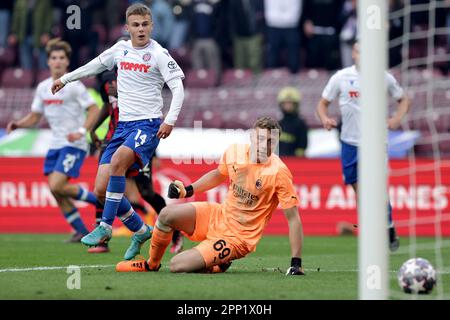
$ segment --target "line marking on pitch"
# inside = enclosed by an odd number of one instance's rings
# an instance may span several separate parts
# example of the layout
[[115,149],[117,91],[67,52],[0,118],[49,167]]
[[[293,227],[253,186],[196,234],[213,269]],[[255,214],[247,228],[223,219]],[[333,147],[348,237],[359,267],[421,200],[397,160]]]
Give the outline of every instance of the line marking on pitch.
[[[306,268],[304,269],[306,272],[315,273],[357,273],[360,271],[357,269],[340,269],[342,270],[336,269],[332,269],[312,268]],[[264,268],[263,267],[262,272],[277,272],[284,273],[282,269],[278,268]],[[450,269],[448,268],[443,269],[445,270],[437,271],[438,274],[441,274],[445,275],[450,274]],[[399,271],[397,270],[388,270],[389,273],[395,274]]]
[[[20,272],[43,271],[64,270],[69,267],[74,266],[78,267],[82,269],[95,268],[111,268],[117,266],[111,264],[109,265],[79,265],[57,266],[44,266],[40,267],[18,268],[14,268],[0,269],[0,273],[13,272]],[[320,268],[318,269],[307,268],[304,270],[308,272],[327,273],[356,273],[360,271],[356,269],[344,269],[340,270],[336,269],[324,269]],[[284,273],[280,268],[263,268],[261,272],[277,272]],[[447,268],[443,268],[445,269],[437,272],[439,274],[450,274],[450,270]],[[388,273],[397,273],[399,270],[389,270]],[[161,269],[167,269],[162,267]]]
[[20,268],[16,268],[0,269],[0,273],[5,272],[20,272],[39,271],[60,270],[64,270],[72,266],[76,266],[82,269],[85,268],[106,268],[115,267],[115,265],[71,265],[69,266],[46,266],[40,267]]

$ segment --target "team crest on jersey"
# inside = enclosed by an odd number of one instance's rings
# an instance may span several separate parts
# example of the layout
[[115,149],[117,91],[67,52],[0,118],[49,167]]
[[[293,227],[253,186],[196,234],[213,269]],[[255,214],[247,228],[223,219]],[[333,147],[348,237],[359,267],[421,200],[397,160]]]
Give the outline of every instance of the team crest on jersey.
[[257,183],[255,184],[257,189],[261,189],[262,187],[262,181],[263,180],[259,179],[255,182]]
[[169,69],[173,70],[178,68],[178,66],[175,61],[169,61],[167,66],[168,66]]
[[145,53],[143,56],[143,60],[146,62],[150,61],[151,57],[151,54],[149,53]]
[[124,55],[125,57],[128,53],[128,50],[124,50]]

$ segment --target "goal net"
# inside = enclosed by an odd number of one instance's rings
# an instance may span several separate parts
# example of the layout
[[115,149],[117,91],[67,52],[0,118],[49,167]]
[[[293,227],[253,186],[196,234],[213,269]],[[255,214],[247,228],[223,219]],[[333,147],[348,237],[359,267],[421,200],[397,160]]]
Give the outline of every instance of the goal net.
[[[421,257],[427,259],[437,271],[437,284],[430,295],[425,298],[450,299],[450,207],[449,203],[450,187],[450,80],[448,76],[450,61],[450,1],[422,1],[406,0],[404,1],[391,1],[389,16],[389,44],[390,70],[407,92],[411,100],[411,109],[402,126],[404,131],[414,131],[418,134],[413,150],[408,154],[407,161],[401,163],[394,160],[390,162],[389,179],[389,192],[395,223],[401,238],[401,245],[398,251],[390,255],[390,266],[389,270],[390,286],[389,294],[391,298],[402,299],[415,299],[419,296],[404,294],[397,283],[397,273],[402,263],[411,258]],[[394,111],[395,105],[391,104],[389,111],[390,116]]]

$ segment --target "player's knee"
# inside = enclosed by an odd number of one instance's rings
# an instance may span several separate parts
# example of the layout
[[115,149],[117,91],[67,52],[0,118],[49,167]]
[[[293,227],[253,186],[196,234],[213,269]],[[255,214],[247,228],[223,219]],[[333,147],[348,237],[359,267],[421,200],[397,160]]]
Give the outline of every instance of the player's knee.
[[175,215],[174,214],[170,207],[166,207],[162,209],[158,216],[158,220],[162,223],[167,226],[171,226],[175,219],[174,218]]
[[65,196],[64,191],[64,185],[55,181],[50,181],[49,184],[49,188],[52,194],[56,197],[63,197]]
[[134,153],[128,153],[128,151],[120,151],[120,147],[118,151],[113,155],[109,168],[109,173],[111,176],[116,175],[125,175],[125,174],[129,167],[133,164],[134,160]]
[[126,170],[121,162],[117,160],[115,161],[112,160],[110,165],[109,170],[110,176],[123,175],[125,174]]

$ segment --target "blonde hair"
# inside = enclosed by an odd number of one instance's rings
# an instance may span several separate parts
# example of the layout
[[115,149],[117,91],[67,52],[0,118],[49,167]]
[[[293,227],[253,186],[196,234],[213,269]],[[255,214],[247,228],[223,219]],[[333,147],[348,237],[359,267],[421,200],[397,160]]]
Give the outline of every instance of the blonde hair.
[[254,129],[258,128],[263,129],[267,129],[271,134],[272,130],[278,130],[279,135],[281,135],[281,127],[278,122],[270,117],[264,116],[266,117],[261,117],[257,119],[253,126]]
[[152,20],[152,16],[151,11],[149,7],[141,3],[135,3],[127,8],[126,13],[126,19],[128,23],[128,20],[129,16],[134,15],[139,15],[144,16],[148,15],[150,16],[150,20]]
[[65,52],[67,58],[70,59],[72,53],[72,49],[69,43],[65,41],[63,41],[59,38],[55,38],[50,40],[49,40],[46,46],[46,50],[48,57],[54,51],[60,51],[60,50]]

